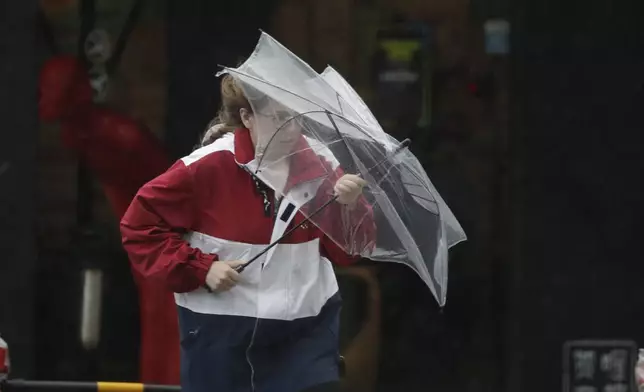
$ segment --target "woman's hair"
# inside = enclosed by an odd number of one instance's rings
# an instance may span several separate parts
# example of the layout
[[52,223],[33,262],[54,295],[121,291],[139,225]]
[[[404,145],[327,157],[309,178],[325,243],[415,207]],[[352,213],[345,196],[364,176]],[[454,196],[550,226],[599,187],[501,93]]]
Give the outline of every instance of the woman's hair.
[[225,132],[221,132],[223,125],[217,122],[217,119],[215,119],[209,123],[207,129],[201,137],[199,144],[193,148],[196,149],[206,146],[212,143],[221,137]]
[[209,123],[206,131],[202,137],[201,145],[204,146],[213,142],[225,134],[243,126],[240,113],[240,109],[245,109],[252,113],[252,108],[242,89],[232,76],[226,75],[222,77],[220,90],[222,103],[216,118]]
[[[253,87],[246,85],[243,90],[240,85],[231,75],[227,74],[221,79],[221,96],[222,104],[217,116],[209,123],[206,131],[202,137],[201,145],[205,146],[215,141],[226,133],[231,132],[238,128],[244,127],[240,113],[240,109],[246,109],[249,113],[253,114],[253,107],[261,110],[271,102],[270,97]],[[248,98],[251,98],[253,104],[252,106]]]
[[218,123],[222,125],[222,132],[228,132],[240,127],[244,126],[241,119],[240,109],[245,109],[252,113],[252,108],[241,87],[231,75],[226,75],[222,78],[221,85],[221,95],[222,105],[218,114]]

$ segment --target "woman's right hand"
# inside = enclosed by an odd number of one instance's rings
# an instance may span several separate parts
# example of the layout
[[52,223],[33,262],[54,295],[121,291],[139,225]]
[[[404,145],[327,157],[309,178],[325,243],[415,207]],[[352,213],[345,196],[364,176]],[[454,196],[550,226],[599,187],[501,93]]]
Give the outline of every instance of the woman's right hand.
[[233,261],[217,261],[212,264],[206,276],[206,284],[213,292],[223,292],[229,290],[235,286],[239,279],[239,273],[235,271],[235,268],[245,264],[245,261],[235,260]]

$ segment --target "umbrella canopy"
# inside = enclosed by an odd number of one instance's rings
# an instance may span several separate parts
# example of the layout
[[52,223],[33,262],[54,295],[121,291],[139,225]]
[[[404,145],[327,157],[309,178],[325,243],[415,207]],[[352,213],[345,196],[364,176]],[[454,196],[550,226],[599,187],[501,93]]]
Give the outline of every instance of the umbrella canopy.
[[[464,231],[429,179],[417,158],[398,141],[383,130],[368,107],[346,80],[330,66],[321,75],[266,33],[262,33],[256,48],[247,61],[237,68],[225,68],[221,73],[229,73],[242,89],[252,108],[255,139],[255,158],[246,165],[247,169],[273,189],[279,196],[293,205],[347,253],[377,261],[402,263],[412,268],[427,285],[441,305],[445,304],[447,284],[447,259],[449,247],[467,238]],[[345,173],[358,174],[369,183],[362,198],[354,205],[342,205],[336,202],[333,190],[336,181]]]

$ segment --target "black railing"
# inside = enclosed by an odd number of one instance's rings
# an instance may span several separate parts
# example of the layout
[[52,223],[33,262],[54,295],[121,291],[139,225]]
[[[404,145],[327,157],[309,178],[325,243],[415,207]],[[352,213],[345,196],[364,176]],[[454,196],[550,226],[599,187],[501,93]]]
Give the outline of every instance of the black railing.
[[14,391],[25,392],[31,391],[38,392],[44,392],[53,391],[60,392],[65,391],[88,392],[181,392],[180,386],[161,385],[120,382],[83,382],[61,381],[33,381],[27,380],[14,379],[0,382],[0,392],[10,392]]

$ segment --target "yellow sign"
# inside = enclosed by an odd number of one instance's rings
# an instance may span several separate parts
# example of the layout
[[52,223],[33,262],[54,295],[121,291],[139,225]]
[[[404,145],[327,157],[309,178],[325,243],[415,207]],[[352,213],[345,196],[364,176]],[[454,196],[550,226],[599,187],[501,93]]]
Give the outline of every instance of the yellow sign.
[[414,54],[420,49],[421,43],[417,40],[390,39],[381,41],[381,46],[386,52],[389,58],[395,61],[408,62],[412,59]]

